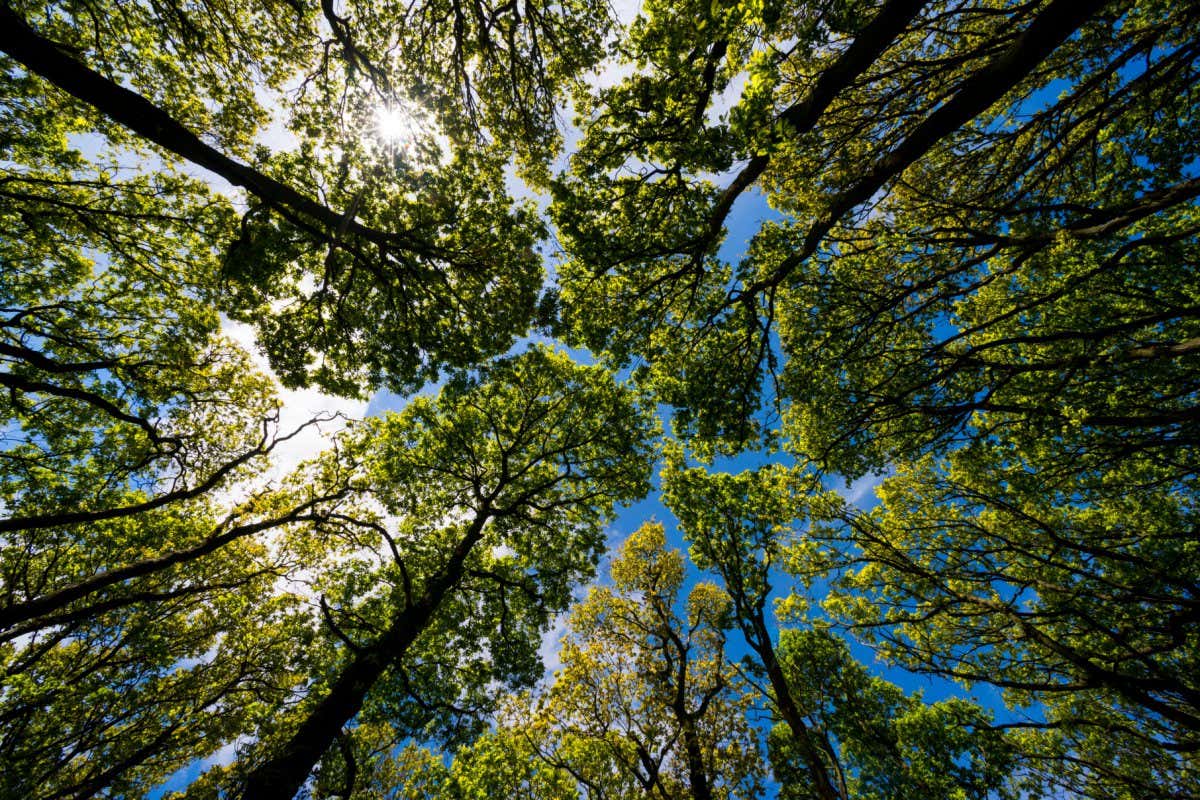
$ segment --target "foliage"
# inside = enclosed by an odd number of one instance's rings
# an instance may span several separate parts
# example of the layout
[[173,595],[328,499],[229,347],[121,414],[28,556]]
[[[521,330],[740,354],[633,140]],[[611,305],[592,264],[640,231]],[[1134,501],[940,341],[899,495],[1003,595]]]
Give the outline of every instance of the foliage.
[[[144,797],[166,782],[191,798],[714,798],[1174,798],[1200,795],[1200,561],[1197,546],[1198,259],[1200,6],[1163,0],[648,0],[621,31],[607,2],[195,0],[0,0],[0,769],[0,798]],[[363,398],[384,387],[403,396],[403,410],[353,422],[298,468],[276,471],[280,445],[328,420],[281,431],[277,384]],[[662,491],[691,557],[674,550],[671,528],[647,522],[616,553],[609,582],[591,586],[615,506],[647,496],[652,461],[662,455]],[[252,324],[273,376],[221,332],[228,318]],[[595,354],[591,367],[525,339],[532,329]],[[558,673],[544,674],[547,631],[566,620]],[[854,505],[829,488],[844,480],[876,487]],[[671,423],[677,440],[656,451],[654,408]],[[944,700],[909,691],[914,674],[933,677]],[[580,136],[559,124],[569,106]]]
[[262,741],[234,767],[228,790],[245,797],[292,797],[341,735],[359,749],[353,718],[367,726],[388,725],[395,744],[413,737],[453,742],[477,733],[480,715],[493,707],[498,689],[529,684],[542,673],[536,650],[552,615],[566,606],[573,584],[590,576],[603,544],[602,529],[615,503],[632,500],[648,490],[650,418],[636,393],[615,384],[607,370],[576,365],[565,356],[536,347],[520,356],[493,364],[482,376],[453,382],[435,398],[415,398],[403,412],[369,420],[345,433],[332,451],[301,470],[297,484],[319,486],[322,494],[334,496],[334,486],[346,486],[347,495],[328,525],[298,530],[294,546],[314,560],[308,582],[319,597],[325,651],[321,673],[312,674],[303,699],[258,735]]
[[[0,585],[0,665],[4,687],[0,704],[0,795],[7,797],[90,796],[154,785],[217,742],[237,735],[291,688],[281,666],[299,660],[294,598],[271,591],[288,560],[247,537],[304,514],[304,505],[285,506],[247,483],[280,439],[273,386],[219,330],[217,269],[231,211],[205,184],[173,171],[133,175],[105,154],[86,157],[69,145],[74,126],[85,123],[43,100],[34,81],[6,72],[0,127],[4,153],[0,213],[6,233],[0,240],[0,347],[3,441],[0,457]],[[241,495],[243,502],[220,503],[220,494]]]
[[[928,704],[918,695],[907,695],[896,685],[869,674],[867,668],[853,659],[845,643],[820,626],[805,630],[782,630],[778,647],[780,661],[792,691],[817,722],[815,728],[838,743],[847,796],[855,798],[953,798],[1013,797],[1004,788],[1013,763],[1004,734],[991,728],[991,717],[974,703],[958,698]],[[789,781],[788,776],[796,774],[797,746],[788,727],[780,725],[771,732],[773,770],[785,787],[779,796],[786,798],[813,798],[803,779]]]
[[[270,1],[251,4],[76,3],[4,6],[6,82],[51,104],[51,130],[92,136],[91,147],[133,148],[209,170],[250,195],[239,226],[228,213],[212,243],[223,254],[222,308],[255,324],[272,366],[286,386],[314,384],[348,395],[383,386],[411,392],[446,368],[466,368],[506,350],[529,325],[543,274],[534,246],[542,226],[528,208],[512,202],[502,172],[514,152],[525,173],[536,178],[557,146],[554,105],[567,86],[598,59],[609,18],[604,4],[577,2],[546,9],[437,2],[420,5],[375,2],[338,8],[324,1],[320,15],[300,4]],[[255,142],[271,119],[264,97],[283,98],[281,124],[292,147],[274,152]],[[410,119],[401,141],[389,141],[373,128],[378,109]]]
[[[823,552],[797,530],[807,517],[827,515],[841,506],[833,493],[817,491],[805,475],[778,465],[732,475],[685,467],[678,448],[668,456],[664,477],[664,499],[677,515],[697,565],[718,574],[731,595],[735,625],[740,628],[750,652],[742,661],[751,673],[761,677],[763,698],[776,723],[769,735],[771,765],[783,798],[981,798],[1006,795],[1011,746],[1002,732],[992,729],[989,715],[971,701],[953,699],[931,704],[880,678],[852,657],[845,643],[829,631],[827,621],[809,616],[807,599],[793,595],[778,604],[787,623],[804,625],[774,630],[766,608],[782,566],[796,567]],[[802,576],[811,583],[812,572]]]
[[[914,669],[1004,688],[1017,709],[1030,792],[1062,790],[1097,796],[1167,796],[1194,791],[1196,622],[1194,537],[1196,382],[1196,47],[1195,6],[1158,3],[882,3],[871,4],[728,5],[676,15],[677,4],[647,4],[623,51],[635,72],[586,106],[580,150],[556,187],[554,214],[569,258],[561,270],[563,335],[627,366],[675,412],[675,431],[701,460],[754,447],[781,448],[800,475],[772,488],[765,470],[758,490],[735,484],[675,499],[676,511],[694,538],[699,558],[745,584],[749,610],[762,601],[771,563],[784,563],[818,590],[834,582],[825,611],[849,630],[873,635],[883,655]],[[775,209],[732,264],[718,254],[734,204],[750,204],[755,190]],[[823,481],[894,472],[879,491],[884,504],[868,514],[826,502]],[[733,512],[751,523],[740,541],[720,519],[728,499],[755,496],[766,514]],[[745,90],[718,102],[733,76],[745,73]],[[752,646],[768,650],[763,627],[751,623]],[[828,523],[806,533],[799,525],[810,514]],[[794,510],[772,520],[777,501]]]
[[1065,475],[1053,466],[1012,459],[1007,469],[996,469],[997,453],[978,447],[954,453],[939,465],[929,457],[902,468],[880,488],[881,505],[869,514],[853,514],[828,531],[842,556],[834,559],[840,575],[825,605],[834,615],[878,641],[885,655],[915,669],[1003,687],[1014,706],[1038,702],[1047,732],[1027,735],[1026,746],[1073,747],[1072,765],[1044,775],[1049,784],[1087,784],[1108,779],[1087,774],[1111,770],[1114,746],[1124,766],[1120,783],[1132,785],[1136,796],[1170,796],[1190,783],[1195,768],[1197,655],[1188,598],[1198,568],[1194,538],[1184,532],[1195,528],[1194,482],[1175,484],[1164,467],[1145,457],[1080,457],[1075,472]]
[[[675,613],[684,579],[683,555],[666,548],[662,525],[648,523],[629,537],[612,562],[613,589],[595,587],[584,600],[572,608],[554,680],[529,710],[518,710],[498,733],[532,755],[533,773],[522,776],[534,797],[641,798],[750,798],[761,793],[761,762],[757,737],[744,716],[749,706],[739,678],[724,656],[729,601],[717,586],[701,582],[692,587],[684,602],[686,613]],[[488,780],[491,764],[467,760],[472,781]]]
[[[971,431],[972,411],[991,411],[1057,427],[1074,415],[1103,437],[1105,427],[1144,429],[1148,442],[1185,436],[1190,372],[1180,360],[1191,337],[1191,272],[1162,266],[1190,262],[1194,238],[1191,204],[1198,189],[1187,163],[1195,137],[1193,8],[1164,3],[1113,4],[1093,16],[1087,4],[919,3],[882,3],[872,24],[824,16],[820,4],[792,13],[738,4],[707,24],[652,4],[629,37],[630,59],[644,68],[624,83],[595,97],[573,173],[558,186],[555,212],[570,258],[562,271],[566,334],[623,364],[641,356],[649,383],[680,410],[679,429],[703,448],[733,451],[762,437],[761,402],[786,411],[782,431],[799,455],[851,476],[882,467],[890,457]],[[728,212],[751,187],[760,187],[784,219],[762,225],[736,266],[715,256]],[[714,120],[717,92],[741,69],[750,75],[740,101]],[[745,164],[723,188],[711,178],[736,162]],[[778,398],[759,397],[778,380]],[[638,111],[653,105],[668,119]],[[1072,386],[1092,398],[1072,400]]]

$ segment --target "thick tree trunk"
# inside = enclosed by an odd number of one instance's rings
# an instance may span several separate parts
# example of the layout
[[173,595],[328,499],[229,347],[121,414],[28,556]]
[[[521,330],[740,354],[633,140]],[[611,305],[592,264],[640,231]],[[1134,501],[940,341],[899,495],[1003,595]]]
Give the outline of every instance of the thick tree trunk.
[[[811,130],[835,98],[882,55],[930,0],[889,0],[867,26],[863,28],[837,60],[819,75],[805,98],[781,112],[779,118],[790,126],[792,135],[801,135]],[[763,174],[770,162],[770,156],[764,153],[754,156],[721,195],[709,218],[705,239],[709,242],[720,233],[736,199]]]
[[832,198],[827,210],[812,224],[801,245],[770,274],[749,285],[741,292],[742,296],[754,295],[779,285],[797,268],[817,251],[826,235],[846,214],[867,201],[888,182],[922,157],[941,141],[998,102],[1090,18],[1109,4],[1112,0],[1053,0],[1043,8],[1009,48],[964,81],[959,91],[938,107],[889,152],[884,155],[856,182]]
[[42,36],[6,3],[0,3],[0,49],[33,73],[99,111],[136,134],[168,151],[220,176],[232,184],[246,189],[269,206],[304,216],[316,222],[330,237],[342,229],[383,247],[399,249],[423,255],[435,255],[432,248],[403,233],[382,231],[365,226],[317,202],[286,185],[216,150],[150,100],[96,72],[63,51],[52,41]]
[[400,658],[428,625],[444,598],[461,581],[467,556],[482,537],[489,512],[486,508],[479,512],[458,543],[441,573],[431,579],[421,597],[396,616],[387,631],[376,641],[359,652],[334,680],[326,695],[315,706],[287,742],[268,759],[250,772],[241,793],[242,800],[292,800],[325,752],[333,745],[343,728],[358,713],[368,693],[386,670]]
[[688,766],[690,788],[694,800],[712,800],[713,794],[704,763],[698,733],[693,719],[687,718],[682,721],[684,740]]
[[796,704],[787,681],[779,664],[760,608],[753,622],[753,638],[750,644],[760,657],[774,695],[776,710],[791,732],[792,736],[803,755],[806,767],[812,779],[815,792],[821,800],[845,800],[844,792],[839,789],[840,782],[835,782],[820,750],[813,741],[814,735],[804,720],[804,716]]

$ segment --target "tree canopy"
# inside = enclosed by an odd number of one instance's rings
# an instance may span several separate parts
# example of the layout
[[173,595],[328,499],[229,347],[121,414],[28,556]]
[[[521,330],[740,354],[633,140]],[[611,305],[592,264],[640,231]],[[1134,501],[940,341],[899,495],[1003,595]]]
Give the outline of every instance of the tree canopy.
[[[1135,800],[1200,796],[1200,114],[1200,5],[1158,0],[648,0],[626,10],[598,0],[319,0],[0,1],[0,798],[388,798],[949,800],[1040,797]],[[313,413],[291,425],[298,390],[376,402],[364,421]],[[295,463],[280,452],[319,431],[324,442]],[[615,511],[653,496],[661,511]]]

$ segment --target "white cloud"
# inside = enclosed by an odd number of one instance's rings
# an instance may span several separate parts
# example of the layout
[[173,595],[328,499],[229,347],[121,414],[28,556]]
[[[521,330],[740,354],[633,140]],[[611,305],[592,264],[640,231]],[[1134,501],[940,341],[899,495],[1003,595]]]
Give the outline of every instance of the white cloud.
[[570,614],[565,612],[556,615],[549,629],[543,633],[542,641],[538,652],[547,676],[562,668],[561,655],[564,638],[568,631],[567,622]]
[[867,511],[879,501],[875,491],[889,476],[891,472],[882,474],[867,474],[850,483],[843,488],[837,488],[836,490],[847,502]]
[[[293,390],[276,385],[281,404],[279,427],[280,433],[286,435],[316,416],[330,416],[338,414],[347,419],[360,419],[365,415],[368,405],[366,401],[348,399],[325,394],[314,388]],[[344,427],[344,421],[339,418],[327,423],[309,427],[276,448],[271,469],[265,478],[278,479],[289,473],[299,462],[313,457],[330,446],[333,435]],[[222,318],[222,333],[248,351],[255,365],[268,374],[272,374],[266,359],[257,346],[253,328],[249,325]]]
[[195,759],[169,776],[159,785],[148,792],[146,796],[148,800],[157,800],[167,794],[182,791],[198,779],[200,775],[211,767],[228,765],[234,761],[239,746],[243,746],[250,740],[246,739],[228,743],[207,757]]

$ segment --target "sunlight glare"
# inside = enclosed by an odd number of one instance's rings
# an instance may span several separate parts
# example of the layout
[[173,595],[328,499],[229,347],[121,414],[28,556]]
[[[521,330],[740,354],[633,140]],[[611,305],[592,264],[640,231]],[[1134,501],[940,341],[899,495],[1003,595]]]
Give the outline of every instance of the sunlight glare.
[[375,117],[375,129],[378,136],[384,141],[395,144],[408,144],[420,136],[422,127],[421,122],[406,108],[402,106],[391,106],[376,108]]
[[402,159],[405,169],[425,170],[444,166],[451,151],[451,144],[442,132],[433,116],[417,103],[404,100],[394,100],[388,104],[375,107],[368,137],[390,157]]

